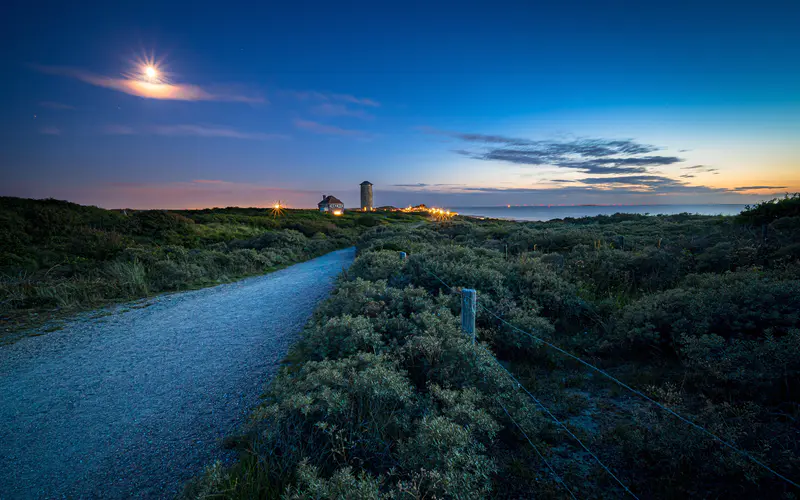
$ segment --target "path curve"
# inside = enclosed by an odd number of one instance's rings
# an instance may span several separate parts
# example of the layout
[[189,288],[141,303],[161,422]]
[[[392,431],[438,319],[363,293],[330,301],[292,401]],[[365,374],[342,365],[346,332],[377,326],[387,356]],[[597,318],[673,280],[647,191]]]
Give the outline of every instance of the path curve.
[[22,339],[0,350],[0,499],[71,498],[170,498],[212,461],[231,456],[220,447],[220,438],[235,432],[242,424],[295,337],[310,316],[316,304],[330,292],[335,277],[354,260],[355,251],[352,247],[267,275],[205,289],[159,296],[136,304],[123,305],[78,316],[59,331]]

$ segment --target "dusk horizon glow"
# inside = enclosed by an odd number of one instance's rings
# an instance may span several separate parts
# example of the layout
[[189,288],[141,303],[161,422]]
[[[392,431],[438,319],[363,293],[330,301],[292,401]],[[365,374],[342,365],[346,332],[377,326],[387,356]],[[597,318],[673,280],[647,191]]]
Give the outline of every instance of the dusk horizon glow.
[[358,207],[358,184],[366,179],[374,183],[375,205],[405,206],[423,203],[440,206],[747,204],[800,191],[800,68],[787,62],[797,60],[800,34],[794,25],[800,6],[784,2],[735,5],[721,2],[677,5],[670,3],[538,6],[515,2],[474,5],[448,3],[395,6],[358,2],[341,5],[303,2],[277,8],[220,9],[201,4],[192,9],[139,4],[132,10],[110,4],[101,9],[54,4],[46,9],[17,5],[10,10],[5,28],[13,47],[4,58],[11,75],[0,82],[3,124],[0,195],[60,199],[107,208],[166,209],[270,205],[281,199],[291,208],[314,208],[323,194],[334,194],[350,207]]

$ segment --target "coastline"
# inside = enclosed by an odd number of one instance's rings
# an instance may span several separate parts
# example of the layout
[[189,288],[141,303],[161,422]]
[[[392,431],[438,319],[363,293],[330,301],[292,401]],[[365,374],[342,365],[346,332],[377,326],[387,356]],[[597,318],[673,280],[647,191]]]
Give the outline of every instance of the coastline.
[[521,222],[543,222],[570,218],[575,219],[600,216],[611,216],[617,214],[646,215],[675,215],[684,214],[708,216],[727,216],[738,215],[746,206],[741,204],[696,204],[690,205],[636,205],[616,206],[600,205],[516,206],[472,207],[449,207],[463,217],[468,217],[480,220],[485,219],[511,220]]

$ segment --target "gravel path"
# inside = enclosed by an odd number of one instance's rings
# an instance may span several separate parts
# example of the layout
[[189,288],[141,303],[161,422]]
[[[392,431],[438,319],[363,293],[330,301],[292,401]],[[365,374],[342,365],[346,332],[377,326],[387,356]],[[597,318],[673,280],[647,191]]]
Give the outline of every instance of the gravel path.
[[268,376],[272,374],[318,302],[330,292],[334,277],[353,261],[354,249],[346,249],[264,276],[195,291],[171,294],[78,316],[59,331],[23,339],[11,345],[0,346],[0,499],[71,498],[170,498],[213,460],[231,457],[220,447],[220,438],[236,432],[262,392]]

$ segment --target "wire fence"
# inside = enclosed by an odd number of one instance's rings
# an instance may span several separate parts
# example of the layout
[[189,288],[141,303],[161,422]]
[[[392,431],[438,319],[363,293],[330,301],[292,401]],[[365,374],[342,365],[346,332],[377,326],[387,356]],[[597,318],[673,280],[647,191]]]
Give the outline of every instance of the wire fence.
[[574,494],[539,450],[537,446],[533,443],[527,434],[508,411],[499,398],[496,398],[496,400],[507,416],[522,434],[531,446],[550,471],[557,483],[561,485],[573,499],[577,500]]
[[[745,451],[741,449],[702,426],[618,379],[604,370],[594,365],[550,342],[532,333],[517,327],[486,307],[478,299],[477,306],[491,316],[514,331],[524,335],[539,343],[552,349],[569,358],[574,360],[641,398],[660,409],[697,430],[785,482],[799,489],[800,484],[780,473]],[[473,336],[473,345],[487,353],[518,387],[522,388],[543,412],[549,416],[551,420],[571,437],[631,496],[638,498],[608,467],[537,398],[526,388],[519,381],[485,346],[475,342],[477,331],[474,324],[475,320],[475,314],[470,317],[462,312],[462,329]],[[558,475],[526,434],[503,406],[504,411],[536,451],[550,470],[557,482],[562,484],[571,497],[576,498],[572,492]],[[457,290],[424,266],[421,262],[417,261],[422,269],[445,287],[448,291],[453,292]],[[464,325],[464,321],[472,321],[472,325]],[[475,291],[467,289],[468,293],[475,293]]]

